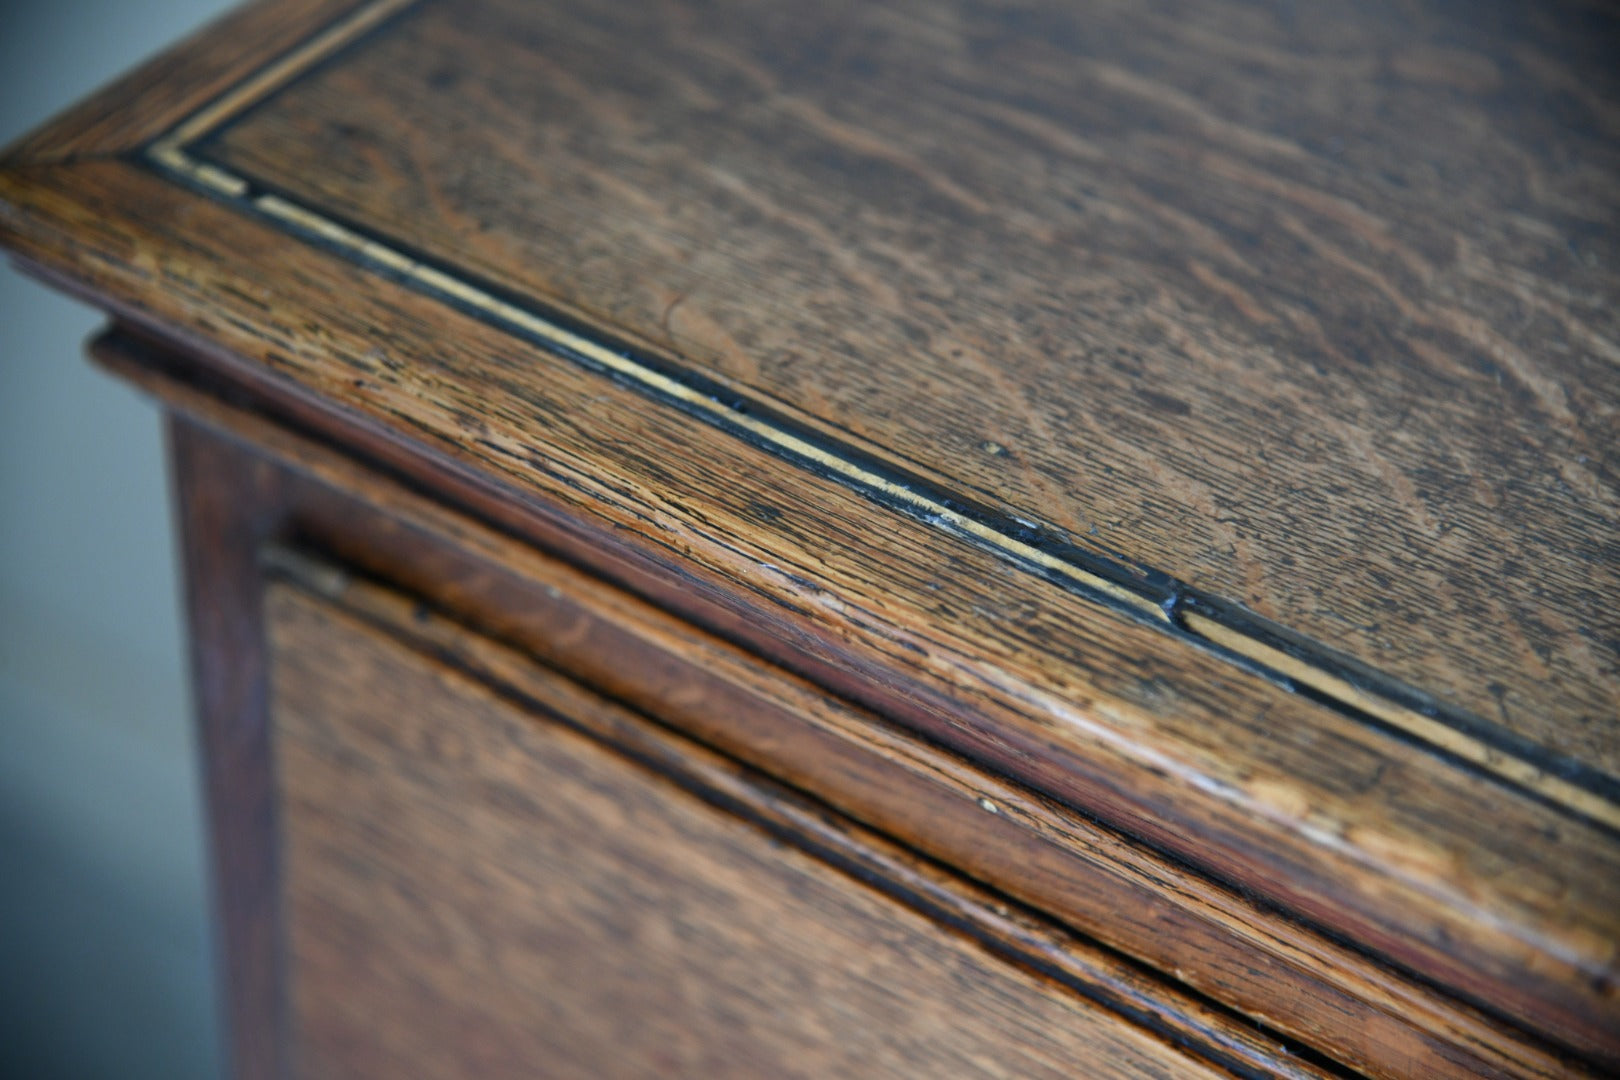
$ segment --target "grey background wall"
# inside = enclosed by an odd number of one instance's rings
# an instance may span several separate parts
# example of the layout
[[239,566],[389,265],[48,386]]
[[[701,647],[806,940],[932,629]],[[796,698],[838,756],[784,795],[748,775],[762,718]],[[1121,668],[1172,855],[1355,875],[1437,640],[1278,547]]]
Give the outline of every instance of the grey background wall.
[[[52,294],[6,267],[0,270],[0,1076],[209,1078],[219,1074],[198,791],[190,733],[160,426],[155,408],[87,366],[80,347],[100,322],[94,312]],[[0,145],[225,9],[220,0],[0,0]]]

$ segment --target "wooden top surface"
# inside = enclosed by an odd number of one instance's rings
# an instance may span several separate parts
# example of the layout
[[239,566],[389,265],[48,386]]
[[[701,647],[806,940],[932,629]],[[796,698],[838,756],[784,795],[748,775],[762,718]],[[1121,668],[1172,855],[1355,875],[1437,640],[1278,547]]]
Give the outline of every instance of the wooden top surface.
[[944,494],[1035,525],[1047,540],[1167,575],[1420,691],[1612,775],[1620,767],[1620,460],[1620,310],[1615,261],[1620,210],[1620,66],[1599,63],[1620,32],[1564,12],[1371,4],[1287,12],[1253,5],[883,3],[658,5],[471,0],[422,4],[353,52],[202,140],[194,155],[489,283],[570,311],[924,480]]
[[1615,22],[1596,5],[750,4],[287,0],[254,8],[12,149],[0,182],[0,241],[121,313],[216,356],[222,369],[485,489],[534,514],[558,507],[752,619],[737,633],[815,656],[940,737],[1590,1052],[1617,1054],[1620,822],[1620,73]]

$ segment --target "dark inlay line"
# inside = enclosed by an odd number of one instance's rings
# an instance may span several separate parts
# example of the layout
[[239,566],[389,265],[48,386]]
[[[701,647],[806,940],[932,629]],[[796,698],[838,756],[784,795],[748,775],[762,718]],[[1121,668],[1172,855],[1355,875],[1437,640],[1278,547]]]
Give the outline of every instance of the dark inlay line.
[[963,539],[1086,599],[1190,642],[1291,692],[1311,698],[1478,774],[1510,785],[1534,799],[1620,835],[1620,780],[1456,707],[1305,636],[1154,569],[1076,545],[1063,531],[984,504],[830,436],[767,402],[663,357],[627,345],[543,303],[329,211],[306,205],[290,193],[232,170],[196,150],[261,103],[399,22],[418,0],[376,0],[317,33],[297,49],[256,71],[139,154],[136,162],[263,219],[304,241],[454,307],[494,327],[600,374],[892,510]]

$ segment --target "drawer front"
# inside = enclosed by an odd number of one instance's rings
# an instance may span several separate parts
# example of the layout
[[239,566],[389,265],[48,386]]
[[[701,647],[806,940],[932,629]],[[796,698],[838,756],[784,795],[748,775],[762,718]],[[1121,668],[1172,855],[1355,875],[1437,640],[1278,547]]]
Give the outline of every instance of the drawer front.
[[[838,870],[749,819],[749,804],[773,799],[767,784],[534,663],[477,640],[458,651],[502,654],[523,688],[521,705],[453,665],[427,656],[377,624],[293,584],[273,584],[265,598],[272,666],[271,721],[282,852],[282,901],[295,1066],[300,1075],[787,1076],[791,1075],[1198,1076],[1203,1068],[1151,1034]],[[683,770],[682,783],[600,741],[605,732]],[[735,814],[702,799],[705,775],[722,778]]]

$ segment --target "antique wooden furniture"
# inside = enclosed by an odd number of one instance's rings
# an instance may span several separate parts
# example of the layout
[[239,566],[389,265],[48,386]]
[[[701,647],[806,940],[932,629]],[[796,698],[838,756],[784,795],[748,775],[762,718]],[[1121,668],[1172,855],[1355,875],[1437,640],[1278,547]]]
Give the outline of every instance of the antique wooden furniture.
[[236,1066],[241,1075],[1576,1075],[1620,1066],[1620,25],[1598,4],[1011,2],[271,0],[250,6],[9,149],[0,176],[0,238],[27,269],[105,307],[115,323],[94,353],[169,408]]

